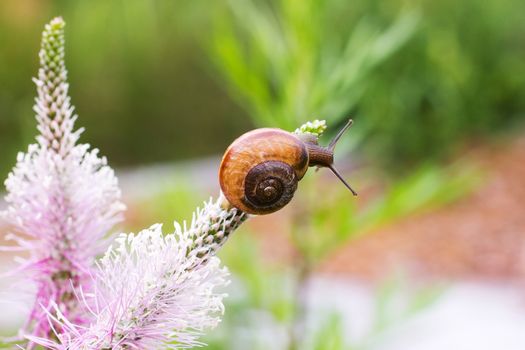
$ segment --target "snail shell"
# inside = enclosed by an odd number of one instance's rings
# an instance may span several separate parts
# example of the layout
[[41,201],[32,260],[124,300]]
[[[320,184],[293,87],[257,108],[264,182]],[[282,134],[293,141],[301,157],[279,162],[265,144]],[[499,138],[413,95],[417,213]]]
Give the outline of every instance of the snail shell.
[[219,179],[222,192],[232,205],[248,213],[255,214],[267,214],[278,210],[286,205],[293,197],[298,182],[308,170],[309,160],[308,150],[305,143],[296,136],[281,129],[263,128],[251,131],[243,135],[233,142],[224,154],[219,171]]

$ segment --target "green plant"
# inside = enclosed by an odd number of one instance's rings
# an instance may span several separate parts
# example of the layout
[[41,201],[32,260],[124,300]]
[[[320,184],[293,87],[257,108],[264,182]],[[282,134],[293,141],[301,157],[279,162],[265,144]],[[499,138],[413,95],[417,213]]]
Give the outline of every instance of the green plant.
[[[228,310],[220,327],[206,339],[211,349],[217,350],[234,349],[289,349],[285,335],[294,325],[298,305],[295,282],[295,272],[288,266],[266,261],[256,249],[257,243],[248,233],[246,229],[242,229],[220,254],[222,259],[231,269],[234,279],[227,305]],[[426,310],[437,302],[444,291],[442,285],[419,286],[397,274],[380,282],[374,289],[370,314],[371,321],[365,334],[359,337],[352,337],[347,334],[342,324],[343,318],[353,315],[344,315],[334,309],[324,309],[313,316],[319,327],[299,335],[300,339],[296,346],[301,349],[324,350],[363,350],[372,349],[383,340],[384,334],[397,326],[401,325],[412,317]]]
[[354,339],[344,332],[342,316],[335,312],[327,316],[323,324],[312,337],[311,349],[316,350],[362,350],[373,349],[384,341],[385,333],[404,323],[417,314],[423,312],[437,302],[444,291],[443,286],[417,286],[400,276],[393,276],[384,280],[376,287],[371,314],[371,322],[365,334],[358,339]]
[[[125,231],[134,231],[151,224],[152,220],[160,223],[165,227],[172,227],[174,217],[191,222],[192,209],[202,204],[203,193],[196,188],[191,182],[186,173],[168,178],[166,183],[155,190],[153,189],[148,190],[145,194],[133,197],[129,197],[127,202],[129,214],[125,224]],[[137,181],[145,181],[140,179]]]
[[357,121],[353,139],[353,147],[358,143],[367,157],[385,166],[395,175],[403,174],[415,164],[424,161],[442,159],[456,151],[471,139],[490,136],[523,124],[525,120],[525,64],[522,59],[524,51],[520,35],[525,29],[522,13],[523,3],[518,0],[463,1],[459,3],[449,0],[434,2],[417,0],[409,5],[404,1],[315,1],[278,0],[272,1],[247,1],[229,0],[229,17],[219,14],[211,48],[211,57],[226,84],[227,88],[256,124],[288,128],[309,117],[325,118],[332,124],[351,114]]
[[[291,229],[291,235],[294,246],[300,254],[294,263],[297,295],[301,294],[319,263],[338,247],[342,246],[350,240],[371,232],[375,228],[410,214],[444,205],[468,193],[479,183],[480,175],[476,169],[462,164],[443,168],[432,166],[422,167],[404,179],[395,181],[386,188],[383,194],[358,208],[355,202],[348,199],[348,193],[335,188],[323,190],[323,195],[319,196],[319,183],[304,181],[303,186],[308,188],[301,190],[301,199],[295,209]],[[295,323],[301,323],[308,311],[303,299],[297,298],[296,303]],[[301,349],[300,338],[293,338],[290,349]]]
[[[349,194],[338,186],[327,186],[321,183],[322,180],[311,177],[304,180],[302,185],[304,189],[298,195],[297,204],[293,213],[295,224],[291,229],[295,244],[299,249],[307,262],[314,266],[336,248],[344,244],[350,239],[354,239],[371,232],[376,228],[389,223],[416,212],[427,211],[447,204],[469,193],[482,182],[482,175],[476,167],[465,161],[445,167],[433,165],[426,165],[414,170],[412,174],[404,178],[388,182],[381,194],[363,204],[349,199]],[[364,169],[359,173],[354,173],[354,178],[363,186],[366,178],[370,177],[371,173],[370,169]],[[319,196],[319,190],[322,186],[324,195]]]
[[320,1],[281,0],[272,2],[229,0],[227,14],[220,12],[210,45],[211,58],[225,80],[230,93],[247,111],[256,124],[263,126],[274,126],[290,129],[314,116],[326,119],[333,124],[345,117],[356,105],[365,89],[368,76],[404,44],[415,31],[418,17],[413,11],[405,11],[389,25],[379,26],[368,17],[348,20],[351,9],[346,2],[338,0]]
[[[398,174],[406,174],[417,163],[445,159],[459,150],[471,140],[487,140],[524,125],[525,121],[525,52],[522,35],[525,30],[523,15],[525,8],[521,0],[495,0],[483,1],[469,0],[458,2],[449,0],[439,1],[416,0],[412,5],[419,7],[422,17],[421,24],[411,40],[399,51],[369,76],[369,87],[358,105],[364,134],[359,147],[369,158]],[[371,9],[384,24],[390,22],[396,9],[404,6],[406,2],[393,0],[383,6],[381,1],[369,1]]]
[[[185,159],[217,153],[232,139],[250,125],[242,116],[242,112],[214,82],[205,71],[206,58],[200,50],[197,38],[206,34],[208,12],[202,8],[204,2],[161,0],[152,1],[132,0],[121,1],[91,0],[68,1],[64,0],[28,1],[6,0],[0,2],[0,101],[0,177],[5,177],[12,166],[17,152],[34,139],[31,133],[34,114],[31,110],[33,86],[29,78],[34,71],[37,62],[33,56],[41,26],[53,15],[60,14],[69,21],[66,63],[70,66],[71,93],[79,112],[84,118],[86,141],[103,149],[112,163],[120,167]],[[202,142],[193,136],[197,131],[206,142]]]

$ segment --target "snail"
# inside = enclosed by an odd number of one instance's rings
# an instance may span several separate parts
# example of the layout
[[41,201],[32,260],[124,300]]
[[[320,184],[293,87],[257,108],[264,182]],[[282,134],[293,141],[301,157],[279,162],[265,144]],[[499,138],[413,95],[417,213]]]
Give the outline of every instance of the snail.
[[349,120],[334,138],[327,147],[319,146],[317,135],[309,134],[296,134],[275,128],[261,128],[250,131],[237,138],[227,149],[222,159],[219,170],[219,180],[221,189],[229,204],[247,213],[259,215],[272,213],[284,207],[292,198],[299,182],[303,177],[310,166],[329,168],[344,184],[356,196],[357,194],[338,172],[333,164],[335,147],[338,141],[345,131],[352,125],[353,121]]

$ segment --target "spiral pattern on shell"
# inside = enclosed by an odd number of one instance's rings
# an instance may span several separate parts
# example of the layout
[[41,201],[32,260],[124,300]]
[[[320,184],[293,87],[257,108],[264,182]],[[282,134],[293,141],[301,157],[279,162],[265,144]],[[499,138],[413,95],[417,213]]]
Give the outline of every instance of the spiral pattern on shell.
[[304,143],[294,135],[285,131],[278,129],[263,128],[254,130],[243,135],[233,142],[224,154],[219,171],[219,178],[222,192],[230,203],[241,210],[251,214],[269,214],[282,208],[291,200],[296,189],[298,181],[303,177],[308,167],[308,151]]
[[255,211],[260,214],[271,213],[283,207],[290,202],[297,187],[297,177],[292,167],[284,162],[278,161],[267,161],[254,166],[248,173],[245,179],[245,197],[244,204],[251,210]]

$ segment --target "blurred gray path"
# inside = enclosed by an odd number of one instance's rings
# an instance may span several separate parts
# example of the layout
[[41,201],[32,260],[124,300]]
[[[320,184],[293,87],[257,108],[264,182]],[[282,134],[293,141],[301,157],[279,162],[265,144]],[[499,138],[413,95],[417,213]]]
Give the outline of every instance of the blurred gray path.
[[124,197],[140,197],[161,191],[178,179],[189,180],[194,188],[212,192],[215,194],[219,192],[218,178],[218,170],[221,158],[218,156],[191,160],[182,162],[150,165],[131,169],[120,169],[116,171]]
[[[508,285],[473,283],[459,283],[449,287],[435,304],[416,315],[390,328],[364,349],[375,350],[525,350],[525,290]],[[344,328],[347,339],[357,340],[365,338],[370,327],[373,304],[372,292],[364,286],[347,281],[323,278],[318,278],[311,284],[310,305],[314,314],[321,315],[333,310],[338,310],[343,316]]]

